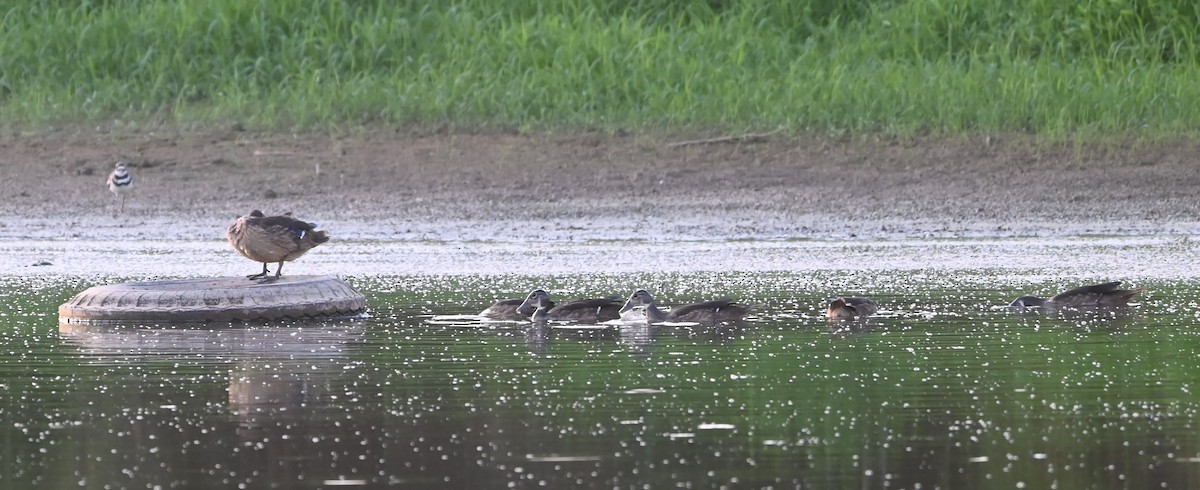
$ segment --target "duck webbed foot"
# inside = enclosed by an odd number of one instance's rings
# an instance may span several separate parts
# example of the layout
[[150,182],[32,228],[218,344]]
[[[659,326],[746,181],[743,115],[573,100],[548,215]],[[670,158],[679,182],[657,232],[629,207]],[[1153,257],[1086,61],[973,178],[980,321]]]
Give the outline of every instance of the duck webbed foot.
[[262,272],[257,274],[245,276],[250,280],[253,280],[266,277],[270,272],[267,267],[267,263],[264,263]]

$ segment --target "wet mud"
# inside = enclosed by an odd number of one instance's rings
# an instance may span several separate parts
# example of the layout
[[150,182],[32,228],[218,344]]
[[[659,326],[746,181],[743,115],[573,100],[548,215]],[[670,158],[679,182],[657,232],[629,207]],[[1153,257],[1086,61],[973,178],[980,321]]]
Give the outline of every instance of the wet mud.
[[[1039,143],[1030,137],[800,138],[777,135],[762,141],[673,146],[696,135],[530,134],[431,134],[386,130],[365,130],[344,134],[274,134],[228,130],[104,130],[73,128],[1,135],[4,201],[0,201],[0,247],[6,249],[1,273],[22,275],[51,273],[144,276],[193,276],[246,273],[256,266],[237,256],[224,242],[225,228],[238,216],[256,208],[271,213],[290,212],[331,232],[334,240],[288,267],[298,273],[383,274],[434,273],[549,273],[699,270],[779,270],[889,268],[1073,267],[1086,271],[1142,272],[1151,276],[1179,276],[1192,261],[1190,237],[1200,228],[1198,151],[1193,142],[1075,145]],[[103,180],[117,160],[127,162],[136,179],[122,214]]]
[[[939,238],[1037,236],[1189,234],[1200,228],[1200,201],[1193,196],[1200,183],[1197,145],[1188,141],[1123,144],[1076,145],[1039,143],[1031,137],[799,138],[777,135],[765,140],[719,144],[671,146],[696,135],[527,134],[428,134],[379,129],[343,134],[273,134],[229,130],[103,130],[76,128],[1,135],[4,201],[0,202],[0,239],[49,238],[103,240],[168,239],[220,239],[233,219],[254,209],[295,215],[322,225],[340,240],[542,241],[617,240]],[[128,161],[136,185],[122,215],[103,181],[117,160]]]

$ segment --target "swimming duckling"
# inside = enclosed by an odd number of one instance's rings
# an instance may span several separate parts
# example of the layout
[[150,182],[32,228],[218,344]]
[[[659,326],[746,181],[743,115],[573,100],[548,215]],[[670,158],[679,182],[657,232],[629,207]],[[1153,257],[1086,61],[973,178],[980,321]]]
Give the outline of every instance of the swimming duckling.
[[118,213],[122,213],[125,196],[133,188],[133,177],[124,162],[117,162],[114,169],[110,174],[105,182],[112,193],[119,198],[119,208]]
[[533,307],[533,311],[529,318],[534,324],[543,324],[549,320],[549,310],[553,308],[552,303],[549,298],[548,294],[535,294],[539,292],[545,293],[541,290],[536,290],[529,295],[517,309]]
[[633,293],[620,309],[623,318],[638,308],[644,308],[646,323],[679,322],[714,323],[740,321],[752,310],[749,306],[739,304],[729,299],[722,299],[677,306],[668,311],[660,310],[650,293],[642,288]]
[[1119,289],[1120,280],[1106,283],[1079,287],[1062,292],[1048,299],[1032,296],[1023,296],[1011,302],[1010,307],[1022,310],[1026,308],[1037,307],[1047,308],[1062,307],[1125,307],[1134,296],[1144,291],[1144,289]]
[[549,297],[548,293],[540,288],[531,292],[517,308],[518,312],[534,310],[530,317],[535,321],[576,321],[597,323],[616,319],[620,317],[619,309],[620,303],[619,299],[611,298],[579,299],[556,305]]
[[864,318],[870,316],[878,311],[878,306],[873,300],[863,297],[837,297],[830,300],[827,310],[827,317],[830,319],[845,319]]
[[283,262],[295,260],[311,249],[329,240],[329,235],[324,231],[315,229],[317,225],[295,219],[290,216],[276,216],[266,217],[260,210],[253,210],[249,215],[238,218],[228,229],[227,238],[231,245],[244,256],[254,261],[263,263],[262,273],[246,276],[252,280],[265,277],[269,272],[267,263],[278,262],[275,278],[281,277]]
[[[498,300],[490,306],[479,313],[479,316],[500,320],[522,320],[530,318],[537,308],[535,304],[525,305],[523,310],[522,305],[526,302],[526,298],[511,298]],[[547,298],[548,304],[547,308],[553,308],[554,302]]]

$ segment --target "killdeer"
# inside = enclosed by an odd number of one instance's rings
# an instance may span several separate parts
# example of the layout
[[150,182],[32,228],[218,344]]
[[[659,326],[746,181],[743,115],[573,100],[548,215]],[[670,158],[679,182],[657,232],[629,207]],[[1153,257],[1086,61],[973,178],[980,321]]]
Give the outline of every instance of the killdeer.
[[110,191],[120,199],[119,209],[119,213],[123,212],[123,207],[125,196],[133,187],[133,177],[131,173],[124,162],[119,162],[115,164],[115,168],[109,175],[106,182]]

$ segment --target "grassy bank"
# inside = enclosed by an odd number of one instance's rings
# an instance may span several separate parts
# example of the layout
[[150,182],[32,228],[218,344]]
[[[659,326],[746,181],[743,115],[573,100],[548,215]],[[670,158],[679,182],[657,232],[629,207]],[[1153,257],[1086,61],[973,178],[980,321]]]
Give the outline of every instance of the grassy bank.
[[775,128],[817,132],[1030,131],[1048,135],[1103,134],[1188,135],[1200,125],[1199,5],[1185,0],[1131,3],[1118,0],[914,0],[908,1],[766,0],[751,1],[569,0],[558,2],[467,0],[434,3],[351,0],[186,0],[168,1],[26,2],[4,0],[0,49],[0,121],[18,125],[67,120],[107,121],[236,122],[264,127],[320,127],[377,123],[532,128],[559,127],[640,128]]

